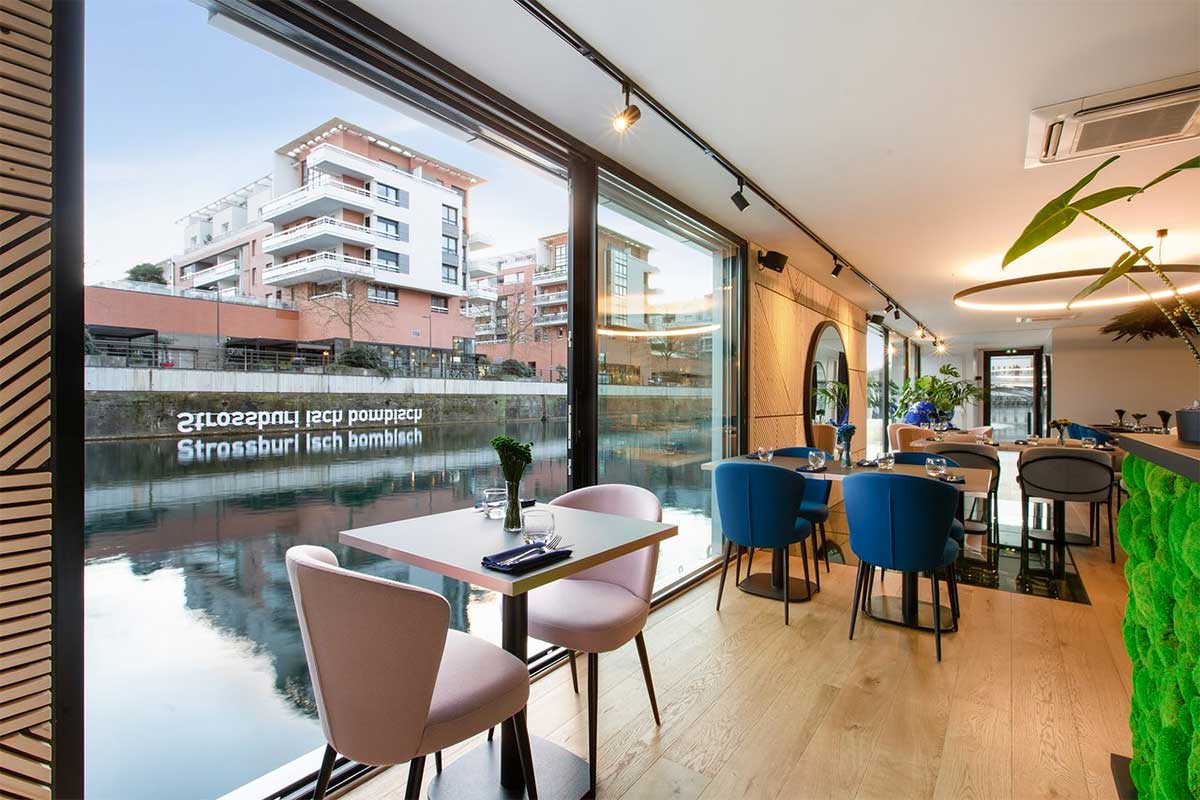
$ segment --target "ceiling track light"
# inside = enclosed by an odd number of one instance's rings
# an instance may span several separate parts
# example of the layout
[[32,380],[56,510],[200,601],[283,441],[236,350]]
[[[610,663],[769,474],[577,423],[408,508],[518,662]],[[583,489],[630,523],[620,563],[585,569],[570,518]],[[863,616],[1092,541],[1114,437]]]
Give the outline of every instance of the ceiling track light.
[[896,309],[896,304],[888,300],[884,310],[884,314],[890,313]]
[[840,258],[834,257],[834,265],[831,274],[834,278],[838,277],[846,265],[841,261]]
[[613,129],[618,133],[624,133],[640,119],[641,115],[641,110],[630,102],[630,87],[628,83],[623,84],[625,105],[622,111],[613,117],[612,122]]
[[900,308],[896,308],[893,313],[894,315],[894,319],[898,321],[899,321],[901,317],[901,313],[899,309]]
[[744,211],[750,204],[743,193],[744,181],[740,176],[738,179],[738,189],[732,194],[730,198],[732,202],[738,210],[740,212]]

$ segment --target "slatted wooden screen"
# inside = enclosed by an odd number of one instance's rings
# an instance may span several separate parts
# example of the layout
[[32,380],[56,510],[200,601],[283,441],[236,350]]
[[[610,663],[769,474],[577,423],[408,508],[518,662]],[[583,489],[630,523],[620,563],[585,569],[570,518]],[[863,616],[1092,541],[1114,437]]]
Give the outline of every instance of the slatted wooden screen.
[[51,546],[53,537],[51,451],[51,223],[51,0],[0,0],[0,798],[49,798],[51,794]]

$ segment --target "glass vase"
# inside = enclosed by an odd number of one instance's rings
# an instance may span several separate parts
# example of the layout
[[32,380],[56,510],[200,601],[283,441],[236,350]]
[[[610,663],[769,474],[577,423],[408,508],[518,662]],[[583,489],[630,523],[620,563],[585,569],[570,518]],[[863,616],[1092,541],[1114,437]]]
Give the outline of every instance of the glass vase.
[[507,499],[504,521],[504,531],[509,532],[520,532],[522,528],[521,507],[519,489],[519,480],[515,481],[506,481]]
[[1065,446],[1065,429],[1059,429],[1057,433],[1057,443],[1059,447]]
[[851,451],[851,440],[848,439],[842,442],[841,460],[840,462],[842,467],[849,469],[853,466]]

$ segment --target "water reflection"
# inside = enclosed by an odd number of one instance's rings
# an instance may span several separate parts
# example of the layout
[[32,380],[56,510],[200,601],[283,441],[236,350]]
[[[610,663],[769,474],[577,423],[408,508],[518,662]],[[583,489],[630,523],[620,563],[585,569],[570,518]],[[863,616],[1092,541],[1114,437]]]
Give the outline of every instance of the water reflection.
[[[87,796],[94,798],[202,798],[218,796],[322,744],[284,563],[286,549],[301,542],[329,547],[352,569],[429,588],[450,600],[453,627],[499,642],[498,598],[465,584],[338,545],[337,531],[464,507],[502,479],[489,440],[497,431],[493,424],[349,433],[96,442],[86,447],[87,712],[88,738]],[[664,502],[666,517],[680,524],[681,536],[662,549],[660,583],[698,564],[713,551],[708,483],[698,466],[707,456],[711,432],[694,428],[665,447],[659,434],[628,432],[601,442],[603,479],[652,487]],[[565,423],[510,424],[508,434],[534,442],[535,461],[523,483],[523,493],[546,500],[566,490]],[[121,768],[138,752],[139,770]]]

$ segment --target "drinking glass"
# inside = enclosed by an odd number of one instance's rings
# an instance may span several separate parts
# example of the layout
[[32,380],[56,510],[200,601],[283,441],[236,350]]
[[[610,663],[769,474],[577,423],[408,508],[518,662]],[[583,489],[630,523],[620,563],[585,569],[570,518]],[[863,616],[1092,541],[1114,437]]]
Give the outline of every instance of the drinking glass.
[[895,465],[895,453],[888,451],[886,452],[880,452],[877,458],[879,470],[888,471],[893,469]]
[[1081,446],[1085,449],[1094,449],[1097,445],[1097,441],[1095,437],[1086,436],[1081,438]]
[[555,520],[551,511],[542,509],[531,509],[524,512],[522,516],[522,534],[526,544],[544,544],[553,534],[555,530]]
[[808,462],[811,469],[820,469],[825,465],[826,459],[826,455],[824,451],[818,450],[810,450],[807,456]]
[[755,454],[759,460],[766,460],[767,452],[767,448],[763,446],[760,446],[756,448]]
[[937,478],[946,473],[947,463],[945,457],[931,457],[926,461],[925,468],[927,475],[934,478]]
[[504,515],[505,507],[507,500],[507,490],[503,488],[491,488],[484,490],[482,500],[485,512],[488,519],[501,519]]
[[759,456],[765,459],[765,461],[770,462],[773,460],[775,447],[772,445],[765,448],[765,453]]

